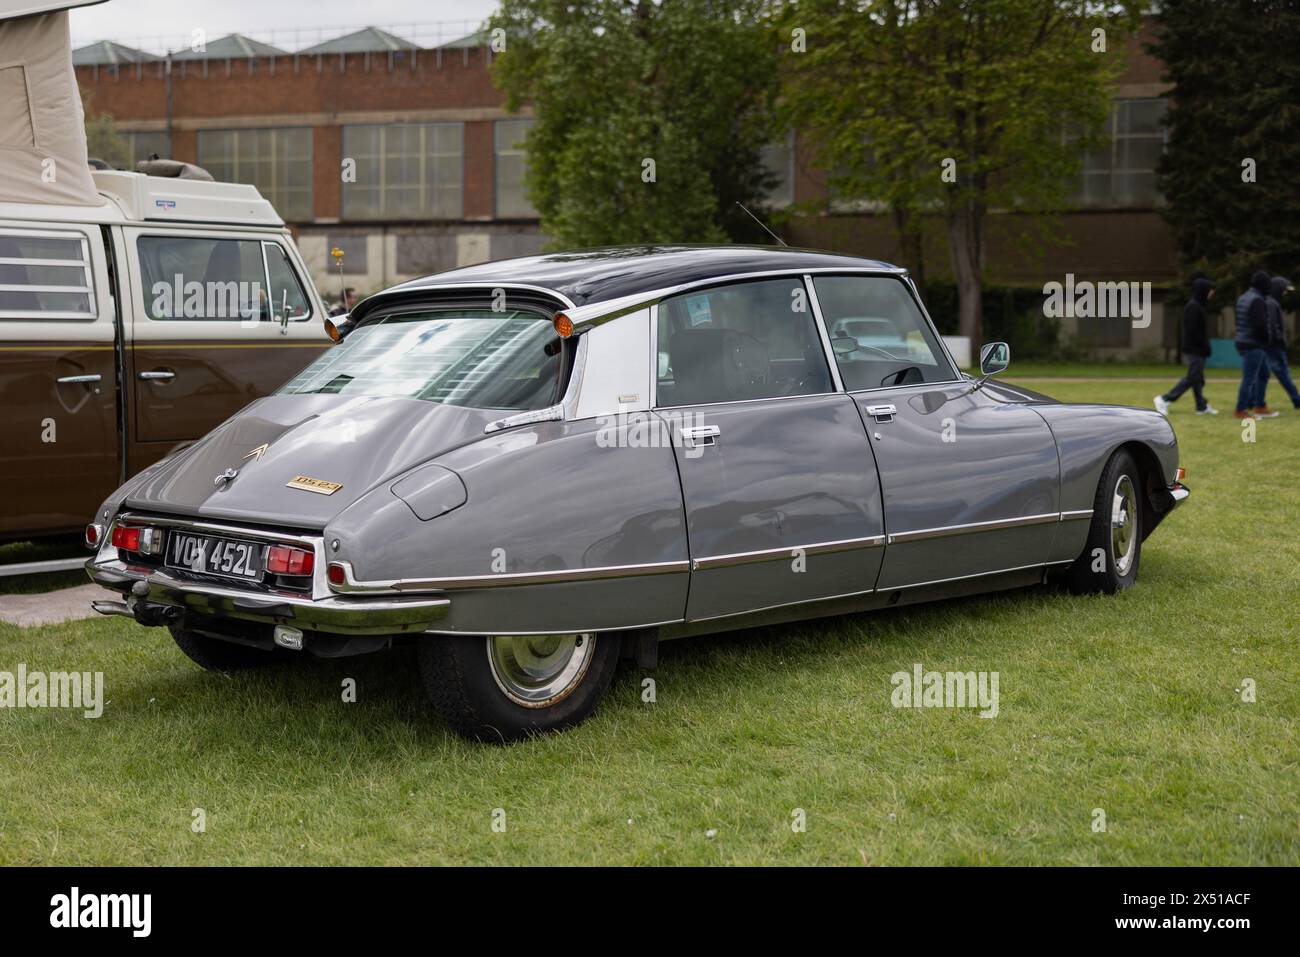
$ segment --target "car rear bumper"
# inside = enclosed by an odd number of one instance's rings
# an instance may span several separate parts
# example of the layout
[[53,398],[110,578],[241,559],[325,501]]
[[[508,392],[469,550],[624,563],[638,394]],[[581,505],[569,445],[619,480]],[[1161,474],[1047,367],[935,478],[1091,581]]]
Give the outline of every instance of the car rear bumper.
[[451,601],[444,597],[318,597],[261,592],[181,579],[164,570],[125,563],[120,560],[97,561],[92,559],[84,567],[93,582],[124,595],[123,603],[96,602],[93,607],[102,614],[129,615],[146,624],[163,624],[170,608],[202,615],[289,626],[304,630],[346,635],[393,635],[423,632],[447,615]]

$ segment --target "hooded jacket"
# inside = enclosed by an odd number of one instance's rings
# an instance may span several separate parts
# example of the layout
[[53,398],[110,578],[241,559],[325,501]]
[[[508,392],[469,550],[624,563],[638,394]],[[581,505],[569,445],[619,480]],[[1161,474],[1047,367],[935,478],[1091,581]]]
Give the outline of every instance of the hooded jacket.
[[1264,271],[1257,271],[1252,278],[1250,288],[1237,300],[1235,308],[1236,320],[1236,332],[1235,341],[1240,346],[1258,348],[1264,347],[1268,343],[1267,322],[1268,311],[1266,301],[1271,285],[1270,277]]
[[1211,280],[1199,277],[1192,282],[1192,297],[1185,306],[1182,323],[1182,353],[1189,355],[1207,357],[1212,353],[1208,333],[1208,316],[1206,307],[1210,293],[1215,286]]
[[1281,300],[1285,292],[1291,285],[1290,281],[1284,277],[1278,276],[1272,279],[1269,295],[1266,302],[1267,310],[1266,330],[1267,334],[1267,347],[1272,348],[1286,348],[1285,330]]

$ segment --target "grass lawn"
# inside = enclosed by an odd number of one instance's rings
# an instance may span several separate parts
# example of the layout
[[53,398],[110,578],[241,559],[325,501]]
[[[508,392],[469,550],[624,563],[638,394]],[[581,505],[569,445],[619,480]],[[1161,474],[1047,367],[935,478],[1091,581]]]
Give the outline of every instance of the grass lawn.
[[[118,618],[23,630],[0,624],[0,669],[104,671],[108,706],[98,721],[59,710],[0,711],[0,864],[379,864],[383,863],[752,864],[1300,864],[1300,682],[1296,681],[1300,551],[1300,413],[1262,422],[1251,445],[1230,415],[1194,417],[1189,396],[1172,412],[1193,496],[1146,542],[1138,586],[1119,597],[1079,597],[1040,588],[908,609],[665,644],[657,673],[657,704],[642,703],[637,673],[627,668],[592,721],[570,732],[506,748],[463,743],[426,712],[409,652],[331,661],[310,660],[232,677],[203,673],[175,649],[166,633]],[[892,708],[890,676],[918,662],[934,670],[998,671],[1001,713],[989,720],[968,711]],[[1141,382],[1025,383],[1069,400],[1148,404],[1155,389]],[[1214,382],[1208,394],[1219,409],[1232,409],[1232,385]],[[357,680],[359,702],[341,703],[341,681]],[[1244,679],[1254,679],[1258,702],[1240,701]],[[791,831],[794,808],[806,811],[806,833]],[[206,811],[206,833],[190,829],[195,807]],[[505,809],[506,832],[491,829],[496,807]],[[1092,830],[1097,807],[1106,815],[1106,831]]]

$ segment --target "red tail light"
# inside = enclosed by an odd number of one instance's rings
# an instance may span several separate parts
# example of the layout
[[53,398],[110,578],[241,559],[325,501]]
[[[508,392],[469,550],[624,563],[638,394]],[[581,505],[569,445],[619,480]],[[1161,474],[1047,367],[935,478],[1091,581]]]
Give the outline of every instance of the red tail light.
[[112,531],[111,543],[114,547],[128,551],[136,552],[140,551],[140,540],[141,532],[140,528],[115,525]]
[[93,547],[99,545],[100,526],[92,523],[87,525],[85,531],[85,541],[87,545]]
[[307,576],[312,574],[314,567],[314,555],[311,551],[284,546],[270,546],[267,557],[267,571],[274,574],[293,576]]
[[328,566],[327,573],[327,577],[330,584],[335,585],[343,585],[346,581],[346,576],[344,567],[338,563],[332,563]]

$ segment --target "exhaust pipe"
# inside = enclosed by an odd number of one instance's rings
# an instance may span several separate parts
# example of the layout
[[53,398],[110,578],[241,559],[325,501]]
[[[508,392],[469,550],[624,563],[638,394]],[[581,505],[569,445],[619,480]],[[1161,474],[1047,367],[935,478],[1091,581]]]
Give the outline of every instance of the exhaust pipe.
[[117,616],[134,617],[132,610],[123,602],[104,600],[96,600],[91,602],[91,608],[96,612],[102,615],[109,616]]

